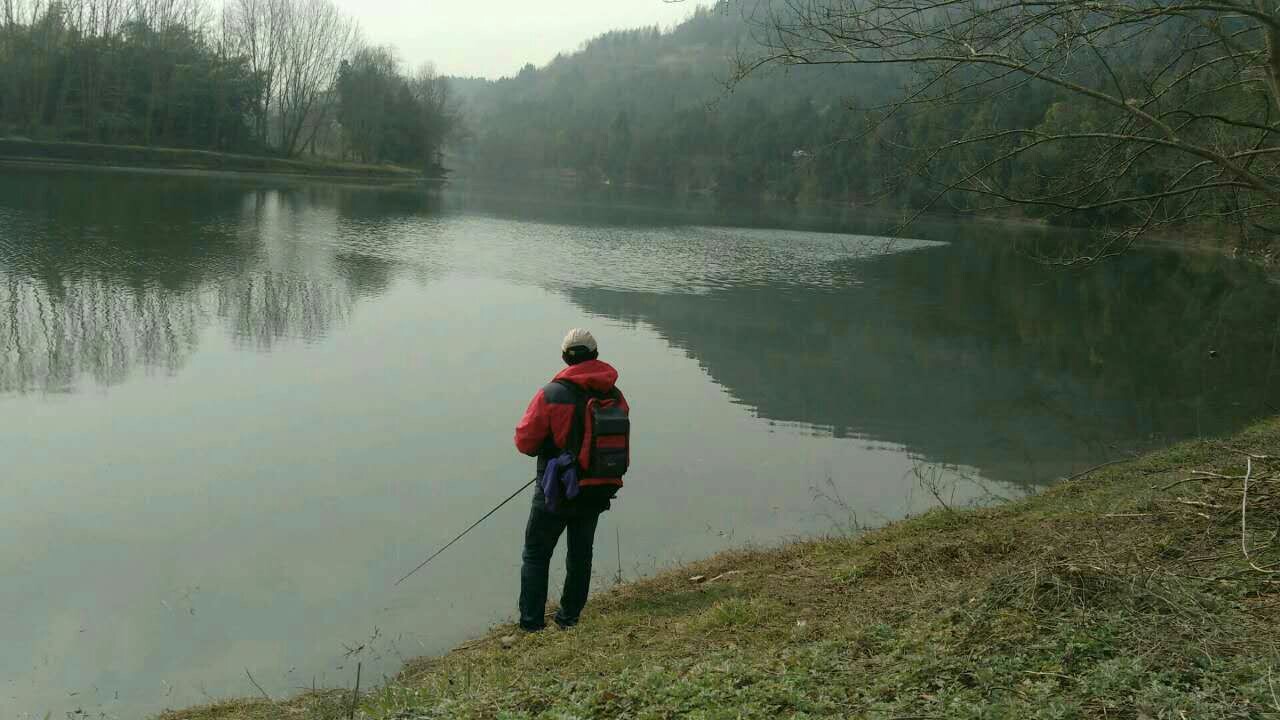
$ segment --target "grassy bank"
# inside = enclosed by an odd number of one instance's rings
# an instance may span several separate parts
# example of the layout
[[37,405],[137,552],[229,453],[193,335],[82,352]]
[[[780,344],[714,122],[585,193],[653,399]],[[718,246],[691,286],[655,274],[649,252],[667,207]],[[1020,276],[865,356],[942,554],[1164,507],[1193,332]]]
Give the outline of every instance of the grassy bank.
[[61,142],[45,142],[9,139],[0,139],[0,160],[68,164],[261,173],[350,178],[414,180],[422,176],[418,171],[392,165],[368,165],[312,160],[294,160],[265,156],[243,155],[184,149]]
[[[519,637],[511,648],[503,647],[509,626],[443,657],[413,661],[393,685],[362,694],[357,718],[772,718],[781,717],[954,718],[1280,718],[1280,459],[1253,456],[1280,455],[1280,418],[1219,441],[1194,442],[1070,480],[1035,498],[987,510],[939,510],[860,535],[795,543],[776,549],[733,552],[596,596],[578,629]],[[164,720],[221,720],[290,717],[345,718],[351,694],[334,691],[275,703],[247,700],[164,714]]]

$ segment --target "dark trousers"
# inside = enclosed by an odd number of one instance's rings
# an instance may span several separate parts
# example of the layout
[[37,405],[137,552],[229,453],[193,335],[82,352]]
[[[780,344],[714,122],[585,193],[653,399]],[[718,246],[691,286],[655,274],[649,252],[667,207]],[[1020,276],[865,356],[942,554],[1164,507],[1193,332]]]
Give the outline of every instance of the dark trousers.
[[559,536],[567,530],[566,577],[558,611],[554,620],[562,627],[576,625],[589,593],[594,536],[600,514],[598,510],[584,510],[576,512],[554,513],[546,509],[542,494],[538,491],[534,498],[526,528],[521,571],[521,589],[519,601],[520,625],[525,630],[536,631],[545,627],[545,607],[548,590],[550,564]]

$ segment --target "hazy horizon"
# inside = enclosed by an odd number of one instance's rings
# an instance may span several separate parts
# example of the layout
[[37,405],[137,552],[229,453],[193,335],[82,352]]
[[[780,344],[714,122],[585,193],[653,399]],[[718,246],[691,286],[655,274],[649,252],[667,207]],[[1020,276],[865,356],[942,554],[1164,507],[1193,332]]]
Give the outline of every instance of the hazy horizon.
[[559,54],[577,50],[583,43],[607,31],[657,25],[666,28],[683,21],[701,2],[669,2],[662,0],[619,0],[606,4],[582,0],[555,0],[534,4],[502,0],[490,3],[415,3],[408,0],[335,0],[339,6],[360,23],[366,43],[394,46],[407,70],[429,61],[444,75],[496,78],[514,75],[528,62],[541,67]]

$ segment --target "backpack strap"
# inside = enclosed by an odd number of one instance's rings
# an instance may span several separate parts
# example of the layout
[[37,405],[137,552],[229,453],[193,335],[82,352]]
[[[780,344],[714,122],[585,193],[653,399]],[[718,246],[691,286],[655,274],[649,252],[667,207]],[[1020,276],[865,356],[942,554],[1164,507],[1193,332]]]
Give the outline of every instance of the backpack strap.
[[577,463],[580,455],[585,432],[585,414],[588,396],[586,389],[571,381],[564,379],[557,379],[552,382],[563,386],[575,396],[574,413],[566,443],[562,451],[569,453]]

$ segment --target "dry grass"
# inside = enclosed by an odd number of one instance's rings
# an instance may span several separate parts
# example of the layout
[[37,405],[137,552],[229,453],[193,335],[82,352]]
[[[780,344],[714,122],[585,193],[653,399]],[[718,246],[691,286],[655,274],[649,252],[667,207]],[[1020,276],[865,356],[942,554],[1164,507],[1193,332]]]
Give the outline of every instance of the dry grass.
[[[597,718],[754,717],[983,718],[1280,718],[1280,584],[1280,460],[1260,456],[1280,454],[1280,419],[1259,425],[1225,442],[1190,443],[1128,464],[1111,466],[1020,503],[968,512],[933,512],[854,537],[827,538],[770,549],[728,553],[596,596],[578,629],[524,636],[509,650],[497,640],[514,629],[503,626],[467,649],[410,663],[394,684],[363,696],[359,718]],[[327,717],[297,698],[284,705],[244,702],[166,715],[164,720],[235,720],[272,717]],[[691,582],[691,575],[715,576],[741,571],[714,581]],[[1243,494],[1246,468],[1251,476],[1248,498]]]

